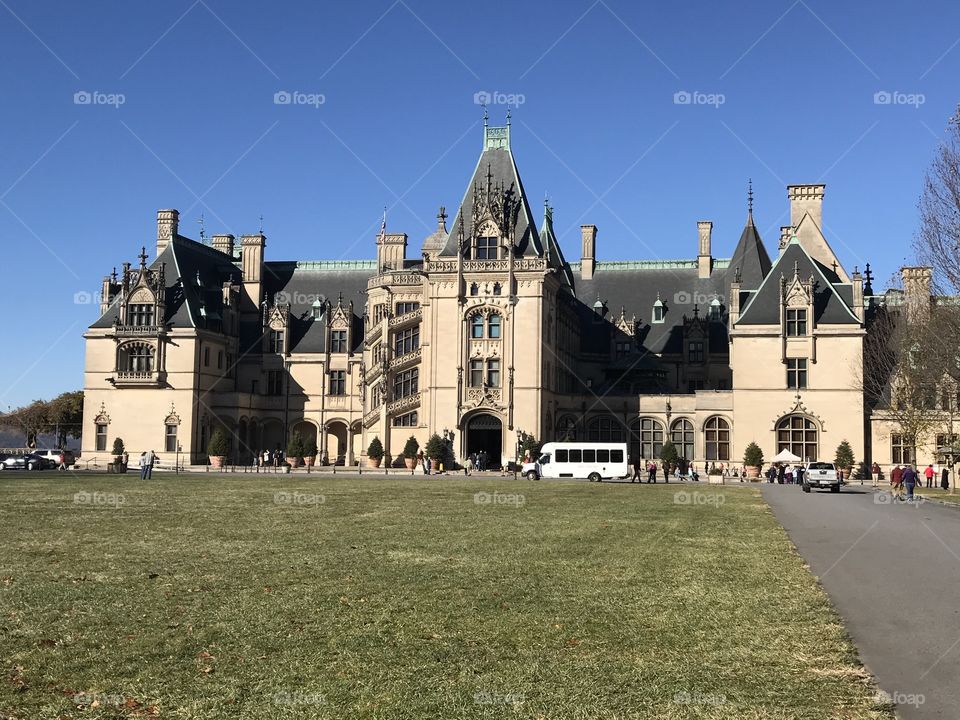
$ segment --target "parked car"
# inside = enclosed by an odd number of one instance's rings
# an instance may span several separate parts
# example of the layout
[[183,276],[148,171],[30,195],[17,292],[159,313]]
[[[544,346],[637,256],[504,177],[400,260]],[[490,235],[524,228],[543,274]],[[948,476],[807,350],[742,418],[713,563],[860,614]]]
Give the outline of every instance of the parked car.
[[810,492],[812,488],[829,488],[831,492],[837,493],[840,491],[841,481],[835,464],[830,462],[811,462],[806,464],[804,472],[804,479],[802,488],[804,492]]
[[60,455],[62,451],[65,456],[65,464],[69,467],[73,466],[76,462],[76,459],[72,450],[46,449],[44,450],[37,450],[35,454],[39,455],[52,463],[52,468],[55,468],[59,467],[60,461]]
[[49,468],[49,464],[46,459],[34,453],[29,453],[22,455],[11,455],[5,458],[0,465],[0,469],[7,470],[44,470]]

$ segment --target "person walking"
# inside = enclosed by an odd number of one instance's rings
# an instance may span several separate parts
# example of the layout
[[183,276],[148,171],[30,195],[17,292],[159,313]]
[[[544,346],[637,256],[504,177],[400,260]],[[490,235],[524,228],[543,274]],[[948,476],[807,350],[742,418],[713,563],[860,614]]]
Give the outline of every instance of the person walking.
[[783,464],[779,464],[777,471],[777,480],[778,484],[784,484],[785,478],[785,468]]
[[908,463],[903,472],[902,478],[902,482],[906,490],[906,501],[911,503],[914,499],[914,492],[919,480],[919,476],[911,465]]
[[61,450],[59,456],[59,460],[58,471],[67,471],[66,461],[66,457],[65,452]]
[[878,463],[874,462],[871,469],[872,483],[872,487],[878,487],[881,473],[881,469]]
[[924,474],[926,481],[926,488],[931,489],[933,486],[933,480],[935,473],[932,463],[926,467]]
[[803,478],[805,471],[804,465],[798,465],[795,469],[794,482],[798,485],[803,485]]
[[941,471],[941,487],[944,491],[949,489],[949,472],[948,467],[944,466]]
[[894,498],[900,498],[902,494],[902,489],[903,469],[897,464],[890,473],[890,482],[892,493]]
[[633,473],[631,479],[631,484],[641,480],[641,462],[635,455],[631,460],[631,465],[633,469]]
[[146,479],[148,480],[152,479],[152,472],[154,464],[156,459],[156,453],[152,450],[148,450],[146,454],[144,459],[146,468]]
[[142,480],[146,480],[146,452],[142,452],[139,458],[140,478]]
[[418,451],[418,459],[425,475],[430,475],[430,471],[428,463],[429,462],[425,454],[422,449]]

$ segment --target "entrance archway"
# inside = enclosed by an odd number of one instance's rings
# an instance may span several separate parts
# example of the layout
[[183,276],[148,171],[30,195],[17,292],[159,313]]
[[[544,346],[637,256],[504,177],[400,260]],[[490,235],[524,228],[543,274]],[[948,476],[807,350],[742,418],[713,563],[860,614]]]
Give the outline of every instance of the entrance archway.
[[342,421],[330,421],[327,425],[327,445],[326,449],[328,462],[335,465],[344,465],[346,461],[347,441],[347,425]]
[[503,429],[501,420],[493,415],[482,413],[470,418],[467,423],[466,433],[468,454],[486,452],[487,456],[487,466],[491,468],[498,468],[502,462],[503,438]]

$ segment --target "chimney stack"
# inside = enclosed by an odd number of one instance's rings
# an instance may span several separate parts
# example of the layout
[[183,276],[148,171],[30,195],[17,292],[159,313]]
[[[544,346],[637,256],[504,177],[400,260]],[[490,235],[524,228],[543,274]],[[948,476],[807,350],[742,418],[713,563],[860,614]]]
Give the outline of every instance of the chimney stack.
[[232,258],[234,254],[234,249],[235,237],[231,234],[217,234],[212,237],[212,246],[213,248],[222,252]]
[[922,320],[929,312],[931,301],[932,267],[902,267],[901,271],[908,321]]
[[157,211],[157,256],[159,256],[167,246],[178,233],[179,213],[177,209],[162,209]]
[[791,217],[790,221],[793,228],[798,227],[805,214],[809,214],[816,224],[818,228],[823,229],[822,220],[822,205],[825,187],[824,183],[813,185],[791,185],[787,187],[790,204]]
[[862,274],[856,269],[852,277],[853,298],[853,311],[862,324],[865,320],[864,286]]
[[711,240],[712,232],[712,221],[699,221],[697,224],[699,241],[698,262],[698,277],[702,279],[709,278],[712,270]]
[[781,226],[780,231],[779,250],[782,252],[786,247],[788,245],[793,233],[794,228],[791,226]]
[[593,278],[596,264],[596,243],[597,227],[594,225],[581,225],[582,244],[581,265],[581,278],[585,280],[589,280]]

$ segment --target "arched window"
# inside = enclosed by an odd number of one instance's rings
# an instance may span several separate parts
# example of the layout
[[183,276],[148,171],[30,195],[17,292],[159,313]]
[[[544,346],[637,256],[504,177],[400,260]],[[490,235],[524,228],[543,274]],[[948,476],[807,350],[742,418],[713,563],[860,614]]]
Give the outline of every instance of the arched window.
[[730,428],[729,424],[725,419],[718,417],[713,417],[707,420],[705,427],[706,453],[706,459],[712,461],[730,461]]
[[484,336],[484,317],[480,314],[476,314],[470,319],[471,332],[470,336],[474,339],[482,339]]
[[135,344],[127,346],[121,350],[121,360],[119,368],[121,371],[147,373],[153,372],[154,364],[154,351],[151,346],[143,344]]
[[558,441],[575,441],[577,438],[577,424],[576,419],[572,416],[568,415],[560,418],[557,424],[557,435],[556,437]]
[[648,459],[656,459],[660,456],[662,449],[664,437],[664,427],[660,422],[652,418],[641,418],[640,425],[641,457]]
[[477,296],[479,293],[479,287],[477,283],[472,283],[470,286],[470,295],[473,296]]
[[496,282],[493,286],[493,293],[491,293],[495,296],[498,296],[502,294],[502,287],[500,283]]
[[682,418],[673,423],[671,431],[671,440],[675,446],[681,458],[688,460],[692,460],[694,455],[694,432],[693,425],[689,420]]
[[499,314],[493,313],[489,316],[488,323],[488,337],[492,339],[499,339],[501,336],[501,319]]
[[622,442],[624,439],[624,429],[622,423],[612,416],[604,416],[595,418],[589,422],[588,429],[588,442]]
[[803,416],[797,415],[784,417],[777,425],[777,453],[785,449],[807,461],[818,460],[818,433],[817,428],[813,421]]

